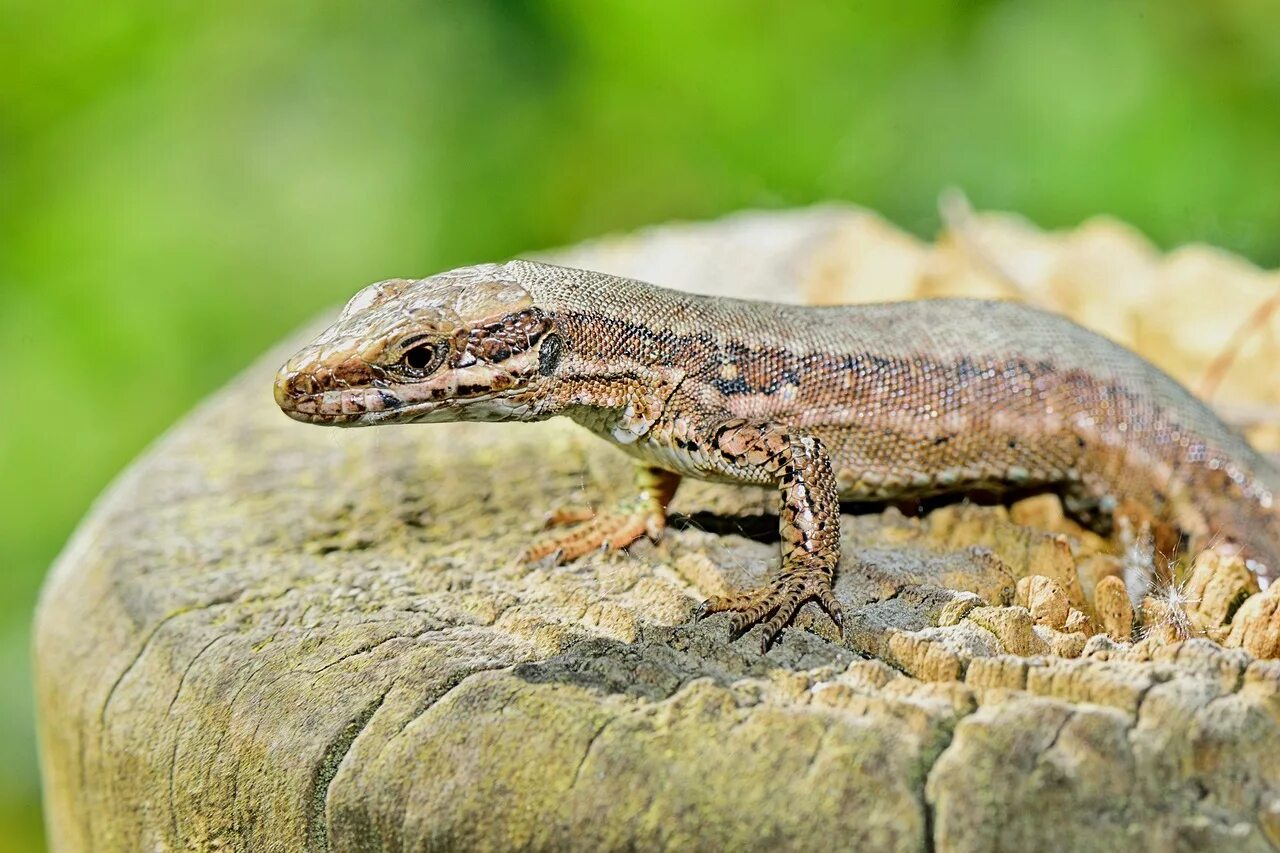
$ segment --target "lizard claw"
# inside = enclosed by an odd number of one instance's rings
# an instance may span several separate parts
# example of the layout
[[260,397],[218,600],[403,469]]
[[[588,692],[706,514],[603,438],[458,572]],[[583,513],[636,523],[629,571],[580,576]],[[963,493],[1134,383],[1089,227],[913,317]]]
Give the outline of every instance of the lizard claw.
[[731,637],[736,640],[756,625],[763,623],[762,651],[766,651],[789,624],[804,603],[813,599],[827,613],[839,629],[842,639],[844,634],[842,607],[831,588],[829,575],[823,570],[793,569],[784,573],[767,585],[728,596],[714,596],[701,603],[695,611],[695,618],[700,619],[715,613],[728,612],[732,614],[730,622]]
[[517,562],[521,564],[539,564],[544,567],[553,567],[561,565],[564,561],[564,550],[558,549],[547,551],[535,550],[532,546],[521,551],[517,558]]
[[817,600],[819,605],[827,614],[839,631],[841,639],[845,638],[845,626],[842,606],[829,587],[819,595]]

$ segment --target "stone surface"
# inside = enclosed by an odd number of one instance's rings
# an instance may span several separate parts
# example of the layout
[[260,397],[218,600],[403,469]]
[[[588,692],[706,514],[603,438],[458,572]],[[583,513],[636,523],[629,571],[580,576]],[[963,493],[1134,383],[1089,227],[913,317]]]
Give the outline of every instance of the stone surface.
[[[1006,507],[948,506],[919,519],[896,511],[843,517],[845,547],[836,590],[846,609],[846,639],[809,611],[762,657],[755,632],[731,644],[725,617],[688,621],[698,599],[760,579],[777,561],[772,500],[763,492],[690,483],[677,495],[675,523],[663,541],[553,569],[514,562],[546,511],[562,503],[603,501],[628,485],[626,458],[570,424],[428,426],[333,432],[289,422],[272,407],[269,379],[289,344],[249,370],[159,442],[101,500],[51,572],[36,619],[41,746],[51,840],[55,849],[419,850],[452,848],[1018,850],[1271,849],[1280,833],[1280,663],[1250,656],[1277,653],[1275,592],[1255,596],[1227,559],[1197,564],[1198,618],[1239,640],[1228,650],[1204,638],[1128,642],[1135,615],[1108,543],[1072,525],[1051,497]],[[1126,229],[1102,222],[1068,235],[1045,235],[1004,218],[976,218],[932,248],[855,209],[821,208],[647,231],[566,251],[555,258],[707,292],[816,301],[1008,290],[1114,325],[1160,283],[1165,262]],[[1080,297],[1068,259],[1086,259],[1114,291],[1114,312]],[[1208,252],[1178,262],[1178,280],[1192,282],[1229,263]],[[1230,301],[1232,288],[1215,279],[1215,302]]]

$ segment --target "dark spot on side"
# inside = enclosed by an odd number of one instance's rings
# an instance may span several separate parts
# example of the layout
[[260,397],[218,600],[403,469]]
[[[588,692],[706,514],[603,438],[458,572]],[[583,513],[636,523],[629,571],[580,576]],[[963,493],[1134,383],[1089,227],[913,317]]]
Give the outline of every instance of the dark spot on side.
[[968,357],[962,357],[955,364],[953,368],[957,383],[963,384],[967,383],[979,377],[982,369],[977,365]]
[[1008,449],[1017,449],[1018,443],[1016,439],[1009,439],[1008,442]]
[[719,392],[727,396],[743,394],[748,394],[751,390],[745,379],[741,376],[731,379],[719,379],[713,380],[713,384]]
[[947,444],[950,440],[952,436],[944,435],[945,436],[940,436],[934,439],[933,444],[935,446],[941,446]]

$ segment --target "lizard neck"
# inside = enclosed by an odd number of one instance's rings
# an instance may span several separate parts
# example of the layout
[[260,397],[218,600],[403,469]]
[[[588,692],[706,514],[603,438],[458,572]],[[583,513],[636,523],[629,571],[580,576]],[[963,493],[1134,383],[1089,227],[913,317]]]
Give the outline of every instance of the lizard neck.
[[632,444],[647,433],[663,415],[668,400],[687,375],[681,364],[677,336],[657,332],[636,318],[616,316],[598,311],[569,308],[551,315],[552,327],[561,340],[561,355],[554,372],[539,387],[538,399],[529,409],[532,420],[562,414],[603,436],[623,444]]

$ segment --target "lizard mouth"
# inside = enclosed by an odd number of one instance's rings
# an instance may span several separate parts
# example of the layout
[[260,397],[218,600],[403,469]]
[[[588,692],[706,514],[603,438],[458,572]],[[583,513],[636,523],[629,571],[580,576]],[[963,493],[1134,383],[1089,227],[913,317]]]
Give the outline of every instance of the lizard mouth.
[[[299,388],[299,378],[282,375],[275,384],[275,399],[282,411],[294,420],[315,425],[344,426],[369,426],[388,423],[404,423],[437,420],[445,421],[465,419],[468,407],[501,400],[503,395],[490,392],[468,396],[429,400],[406,399],[392,389],[370,386],[342,389],[320,390],[313,385],[310,389]],[[502,410],[489,413],[475,412],[475,420],[504,419]]]
[[393,419],[421,406],[410,406],[399,396],[392,391],[381,388],[369,387],[313,392],[300,392],[285,381],[277,381],[275,388],[276,403],[289,417],[304,423],[338,425],[373,424]]

